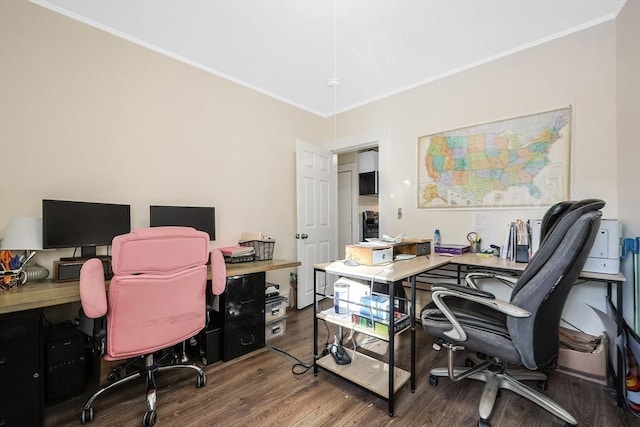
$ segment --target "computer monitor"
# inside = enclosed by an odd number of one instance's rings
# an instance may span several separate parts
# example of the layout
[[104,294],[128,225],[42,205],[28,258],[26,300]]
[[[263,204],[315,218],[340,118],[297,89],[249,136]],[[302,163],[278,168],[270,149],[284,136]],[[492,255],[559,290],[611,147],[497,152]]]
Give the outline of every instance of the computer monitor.
[[81,247],[81,257],[72,257],[72,259],[84,259],[96,256],[96,247],[110,245],[115,236],[127,233],[131,231],[130,218],[130,205],[74,201],[43,199],[42,204],[43,234],[43,248],[47,249],[54,248],[62,248]]
[[215,207],[172,206],[164,206],[152,205],[150,208],[150,227],[163,226],[180,226],[191,227],[209,234],[210,240],[215,240]]

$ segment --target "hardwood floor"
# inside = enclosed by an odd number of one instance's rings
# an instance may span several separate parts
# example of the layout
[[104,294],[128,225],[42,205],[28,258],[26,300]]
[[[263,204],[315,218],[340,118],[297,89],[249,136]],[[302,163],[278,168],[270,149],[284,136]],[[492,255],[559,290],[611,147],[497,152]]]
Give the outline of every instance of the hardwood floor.
[[[278,348],[309,365],[312,361],[313,311],[310,307],[299,311],[289,311],[285,336],[269,341],[269,347],[226,363],[221,362],[205,367],[208,382],[205,388],[196,389],[193,371],[165,372],[158,376],[158,426],[324,426],[328,425],[407,426],[471,426],[477,424],[477,406],[484,383],[468,379],[454,384],[446,378],[441,378],[437,387],[428,385],[428,372],[433,366],[446,366],[446,352],[434,352],[431,347],[432,340],[418,327],[417,334],[416,391],[411,393],[407,384],[397,393],[395,415],[389,418],[387,401],[324,371],[314,376],[311,369],[302,374],[293,374],[306,370],[301,366],[294,366],[295,360],[273,348]],[[560,403],[577,418],[580,426],[640,426],[640,421],[627,410],[616,406],[613,391],[602,386],[559,373],[550,373],[546,394]],[[143,379],[126,384],[116,391],[100,396],[94,403],[95,418],[90,426],[140,426],[145,409]],[[502,391],[490,419],[493,426],[545,426],[564,425],[559,419],[510,391]],[[80,425],[80,410],[87,396],[82,396],[46,409],[45,426],[67,426]],[[404,333],[396,350],[398,365],[406,368],[408,364],[408,334]],[[378,350],[387,345],[383,341],[364,344],[367,349]],[[328,330],[319,323],[319,336],[323,343],[327,340]],[[364,341],[365,337],[356,336],[357,340]]]

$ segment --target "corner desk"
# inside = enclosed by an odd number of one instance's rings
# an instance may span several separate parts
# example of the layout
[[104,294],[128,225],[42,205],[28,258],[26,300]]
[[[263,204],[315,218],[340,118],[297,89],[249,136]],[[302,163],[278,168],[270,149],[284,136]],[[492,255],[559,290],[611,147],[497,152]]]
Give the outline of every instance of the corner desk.
[[[28,283],[23,286],[0,292],[0,383],[8,384],[11,391],[0,399],[0,426],[39,426],[43,425],[44,404],[43,400],[45,383],[43,375],[46,369],[43,362],[44,340],[41,329],[40,310],[49,307],[80,302],[79,281],[56,283],[49,281],[35,283]],[[298,261],[268,260],[225,265],[227,279],[262,273],[273,270],[296,267],[302,264]],[[264,288],[256,292],[262,295],[262,320],[264,323]],[[207,279],[211,279],[210,268]]]
[[[460,256],[445,256],[433,254],[428,257],[422,256],[408,260],[396,261],[392,265],[370,266],[348,266],[341,260],[330,263],[314,265],[314,293],[318,297],[332,297],[318,290],[318,274],[322,273],[355,279],[359,279],[388,285],[389,295],[395,295],[393,286],[401,286],[402,281],[410,281],[409,312],[411,319],[410,331],[411,337],[411,352],[410,371],[406,372],[395,368],[394,353],[394,333],[381,337],[389,343],[388,362],[380,372],[363,376],[359,369],[350,369],[348,365],[338,366],[329,358],[318,353],[318,332],[316,324],[318,320],[327,320],[340,326],[348,327],[360,332],[371,335],[371,329],[357,327],[348,321],[341,325],[333,319],[327,319],[318,309],[318,298],[314,300],[314,374],[317,375],[319,367],[356,384],[387,400],[389,405],[389,415],[393,416],[394,406],[394,396],[401,386],[410,381],[411,392],[415,392],[415,323],[416,277],[448,265],[456,266],[458,284],[462,282],[464,273],[475,269],[521,273],[526,267],[527,263],[518,263],[495,257],[485,257],[475,254],[468,253]],[[607,285],[607,302],[615,317],[618,337],[623,331],[624,321],[622,315],[623,311],[622,288],[625,279],[622,274],[606,274],[587,272],[581,272],[579,280],[603,283]],[[610,369],[615,385],[618,406],[624,406],[624,376],[619,374],[624,371],[624,356],[618,352],[616,363],[616,370]],[[612,288],[616,285],[616,305],[612,300]],[[379,377],[383,376],[383,371],[388,378],[381,383]],[[390,323],[388,331],[393,330]]]

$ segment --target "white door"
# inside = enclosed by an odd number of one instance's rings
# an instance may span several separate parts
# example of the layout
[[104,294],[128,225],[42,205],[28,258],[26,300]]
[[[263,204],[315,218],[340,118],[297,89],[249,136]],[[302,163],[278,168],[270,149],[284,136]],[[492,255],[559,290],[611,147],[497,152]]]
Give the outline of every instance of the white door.
[[297,308],[301,309],[313,303],[314,299],[313,265],[328,262],[336,258],[337,239],[336,176],[335,157],[330,151],[298,139],[296,146],[297,218],[297,257],[301,264],[298,268],[297,299]]
[[357,165],[354,163],[348,163],[338,166],[337,182],[338,202],[338,214],[337,218],[338,224],[338,234],[337,259],[345,259],[345,245],[356,243],[360,240],[360,225],[358,215],[358,182]]

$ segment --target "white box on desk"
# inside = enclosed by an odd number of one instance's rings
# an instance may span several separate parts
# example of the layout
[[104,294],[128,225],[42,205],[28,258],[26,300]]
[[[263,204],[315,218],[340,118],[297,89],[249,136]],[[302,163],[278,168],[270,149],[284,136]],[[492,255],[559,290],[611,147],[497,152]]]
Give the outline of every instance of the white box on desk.
[[345,245],[345,258],[353,260],[358,262],[358,264],[370,266],[375,265],[385,264],[393,261],[393,246],[373,246],[351,245]]

